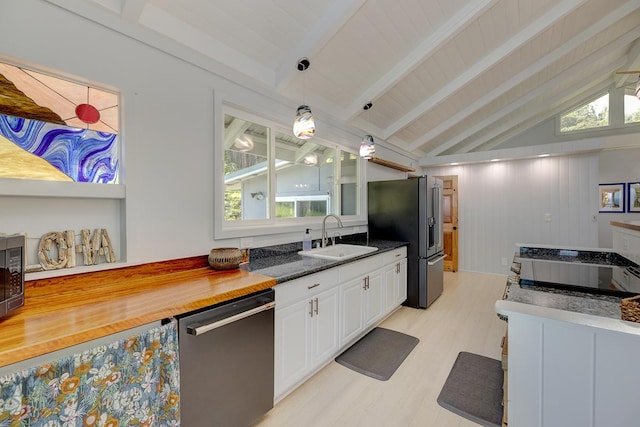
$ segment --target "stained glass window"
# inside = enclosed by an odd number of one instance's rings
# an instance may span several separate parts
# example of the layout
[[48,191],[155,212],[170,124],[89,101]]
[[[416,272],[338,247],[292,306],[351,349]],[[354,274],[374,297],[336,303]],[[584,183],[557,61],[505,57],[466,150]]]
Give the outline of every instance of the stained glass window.
[[120,155],[118,94],[5,63],[0,63],[0,171],[0,178],[13,178],[110,184],[118,184],[120,175]]

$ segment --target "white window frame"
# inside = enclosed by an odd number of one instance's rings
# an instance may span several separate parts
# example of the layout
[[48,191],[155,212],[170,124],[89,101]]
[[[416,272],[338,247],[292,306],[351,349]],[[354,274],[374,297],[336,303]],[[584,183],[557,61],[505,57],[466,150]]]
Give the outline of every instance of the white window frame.
[[[227,114],[271,128],[270,136],[269,159],[275,159],[275,133],[287,133],[292,131],[281,124],[220,102],[220,113],[216,115],[215,120],[216,130],[215,134],[214,185],[214,240],[222,239],[248,237],[295,232],[316,226],[322,221],[322,217],[275,218],[275,203],[268,203],[270,211],[269,219],[237,220],[226,222],[224,212],[224,195],[225,191],[224,176],[224,115]],[[345,226],[366,225],[366,192],[363,186],[365,179],[365,165],[362,159],[358,158],[359,165],[357,174],[358,190],[358,215],[340,215],[342,221]],[[355,150],[339,144],[315,137],[313,142],[337,149],[334,162],[336,169],[336,176],[334,180],[334,202],[332,206],[336,211],[340,212],[340,193],[342,180],[340,168],[339,155],[341,151],[353,154],[357,154]],[[275,184],[274,169],[269,167],[268,195],[275,202]]]

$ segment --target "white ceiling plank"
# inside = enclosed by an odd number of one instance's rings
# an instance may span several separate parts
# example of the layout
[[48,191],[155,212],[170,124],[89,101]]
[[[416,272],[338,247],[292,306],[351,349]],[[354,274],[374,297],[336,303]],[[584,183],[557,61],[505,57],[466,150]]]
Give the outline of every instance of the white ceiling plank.
[[[616,71],[633,70],[640,70],[640,39],[638,39],[632,46],[627,55],[629,61],[624,65],[622,70],[618,70]],[[615,81],[616,89],[626,85],[630,81],[637,81],[639,77],[635,74],[615,74]]]
[[524,29],[503,44],[485,56],[473,66],[463,72],[435,93],[406,114],[399,120],[386,128],[385,133],[385,138],[392,136],[401,129],[444,100],[461,87],[469,83],[475,78],[489,69],[515,50],[556,22],[581,4],[585,0],[564,0],[538,18]]
[[[559,114],[574,105],[580,101],[580,96],[571,98],[571,96],[576,93],[575,86],[573,91],[569,90],[563,92],[550,102],[554,107],[541,113],[531,112],[525,117],[521,117],[517,119],[518,125],[509,129],[492,139],[482,146],[482,150],[474,151],[493,152],[492,148],[496,147],[521,133],[523,128],[528,128]],[[589,81],[585,80],[585,88],[592,92],[598,92],[604,90],[610,86],[610,80],[598,73],[599,78],[593,75],[593,79]],[[552,144],[542,144],[535,146],[544,152],[544,148]],[[622,61],[617,61],[613,64],[619,66]],[[613,66],[608,66],[607,70],[613,69]]]
[[131,22],[137,23],[140,17],[147,2],[147,0],[122,0],[122,7],[120,15],[125,20]]
[[[463,152],[469,152],[482,145],[486,151],[504,141],[495,139],[503,134],[516,127],[520,126],[530,118],[537,117],[539,122],[559,113],[555,110],[550,110],[542,114],[537,110],[530,110],[518,113],[519,117],[513,118],[508,121],[501,121],[499,126],[493,128],[488,134],[484,135],[473,143],[465,147]],[[588,92],[595,90],[594,88],[602,88],[607,87],[610,83],[609,74],[623,63],[624,57],[609,65],[604,69],[592,74],[586,78],[582,79],[568,89],[557,94],[551,99],[547,99],[543,102],[548,105],[553,105],[559,102],[566,102],[566,98],[570,98],[581,90]],[[548,93],[548,91],[543,92],[535,90],[539,96],[544,93]],[[507,112],[513,112],[512,108]]]
[[424,157],[419,160],[419,166],[424,167],[431,167],[455,164],[465,164],[487,162],[495,158],[506,160],[511,160],[531,158],[544,154],[559,155],[574,154],[601,151],[607,147],[607,142],[602,138],[592,138],[588,140],[571,141],[533,146],[510,148],[479,152],[474,152],[433,157]]
[[[425,145],[434,138],[462,122],[475,113],[512,89],[546,68],[584,43],[595,34],[607,28],[640,7],[640,3],[635,0],[631,0],[609,14],[599,21],[557,48],[526,69],[516,75],[482,97],[471,103],[465,108],[420,137],[409,146],[410,151],[417,149]],[[454,138],[432,150],[428,151],[428,155],[436,156],[456,145],[463,139]]]
[[435,52],[481,15],[498,0],[483,0],[472,2],[439,27],[437,31],[427,38],[414,49],[401,61],[394,66],[380,79],[365,91],[346,108],[347,120],[351,120],[360,113],[363,105],[378,98],[413,70],[428,57]]
[[144,25],[162,34],[212,58],[225,58],[225,63],[230,64],[234,69],[241,70],[257,80],[269,83],[273,82],[273,71],[260,63],[220,42],[207,34],[165,12],[165,11],[148,3],[140,17],[139,22]]
[[334,0],[332,7],[328,8],[328,12],[316,19],[312,20],[314,24],[311,29],[301,36],[302,41],[296,45],[295,49],[292,49],[279,64],[275,71],[275,80],[274,85],[278,88],[283,88],[290,82],[296,72],[298,72],[296,65],[299,59],[303,57],[307,57],[311,60],[334,35],[362,6],[367,0]]

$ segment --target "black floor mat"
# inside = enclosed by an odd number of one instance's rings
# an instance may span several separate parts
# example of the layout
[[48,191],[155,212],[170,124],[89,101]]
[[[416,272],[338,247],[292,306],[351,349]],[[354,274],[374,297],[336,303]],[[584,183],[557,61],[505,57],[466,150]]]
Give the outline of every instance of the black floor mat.
[[453,366],[437,400],[441,406],[465,418],[484,426],[501,427],[503,411],[502,403],[503,393],[503,371],[500,361],[476,354],[465,352],[460,352]]
[[388,380],[401,364],[408,355],[419,342],[417,338],[395,331],[379,327],[374,329],[336,358],[335,361],[355,371],[376,379],[384,381]]

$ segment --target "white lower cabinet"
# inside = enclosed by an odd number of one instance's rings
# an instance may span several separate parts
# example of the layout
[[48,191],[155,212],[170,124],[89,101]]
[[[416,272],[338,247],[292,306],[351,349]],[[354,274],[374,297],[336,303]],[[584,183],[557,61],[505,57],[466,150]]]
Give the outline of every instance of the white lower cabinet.
[[[276,286],[275,335],[275,401],[277,402],[368,331],[395,309],[406,299],[406,247],[392,251],[394,258],[390,258],[388,253],[373,256],[281,284]],[[404,270],[404,288],[401,283],[402,274]],[[391,261],[394,265],[384,265],[385,261]],[[405,267],[395,267],[399,263]]]
[[407,260],[405,258],[386,267],[385,272],[385,284],[386,290],[385,311],[392,309],[398,305],[402,304],[407,299],[407,288],[406,284],[407,280]]
[[339,318],[339,293],[337,273],[334,269],[311,275],[276,286],[275,337],[275,399],[295,386],[313,370],[315,366],[321,365],[332,358],[339,348],[338,332]]
[[341,305],[341,318],[340,341],[341,345],[345,345],[359,337],[366,328],[382,318],[383,314],[383,301],[384,293],[382,268],[352,280],[341,285],[340,290],[342,304]]

